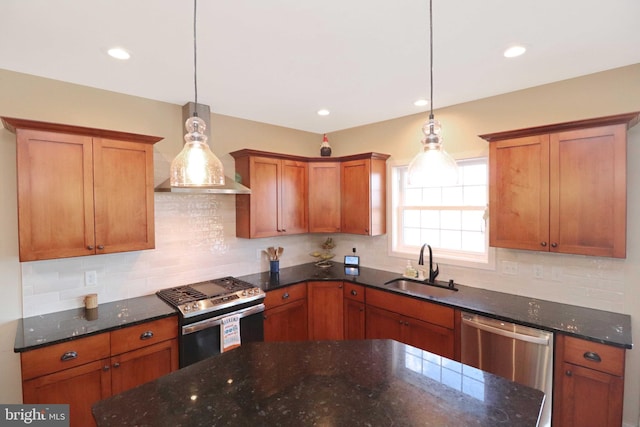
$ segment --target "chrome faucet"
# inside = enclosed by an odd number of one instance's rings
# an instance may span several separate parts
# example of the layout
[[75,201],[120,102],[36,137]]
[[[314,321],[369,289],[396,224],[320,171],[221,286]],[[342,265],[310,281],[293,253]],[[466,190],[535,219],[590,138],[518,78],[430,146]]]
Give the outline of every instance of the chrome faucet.
[[433,260],[432,249],[430,245],[424,244],[421,248],[418,263],[418,265],[424,265],[424,250],[426,246],[429,251],[429,268],[428,283],[433,284],[435,279],[439,273],[439,266],[437,263],[435,271],[433,268]]

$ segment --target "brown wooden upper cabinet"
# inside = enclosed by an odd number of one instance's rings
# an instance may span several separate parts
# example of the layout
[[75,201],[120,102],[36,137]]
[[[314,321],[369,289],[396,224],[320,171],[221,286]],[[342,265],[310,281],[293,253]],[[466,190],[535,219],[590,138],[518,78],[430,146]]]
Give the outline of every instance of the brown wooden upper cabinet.
[[256,238],[308,233],[308,211],[307,202],[308,186],[307,182],[308,176],[307,162],[301,161],[293,156],[273,155],[269,153],[247,150],[242,150],[230,153],[235,159],[236,173],[241,176],[243,185],[251,188],[251,194],[236,195],[236,237],[251,238]]
[[154,221],[153,164],[153,144],[163,138],[143,135],[2,117],[3,125],[17,136],[17,165],[19,240],[20,261],[29,261],[149,249],[155,248]]
[[345,158],[341,165],[341,229],[342,233],[360,234],[373,236],[386,234],[386,161],[389,156],[376,153],[369,153],[365,155]]
[[332,158],[312,158],[244,149],[229,154],[235,159],[236,173],[241,179],[241,183],[251,189],[251,195],[236,195],[236,236],[244,238],[256,238],[305,233],[326,233],[337,232],[370,235],[386,234],[386,160],[390,155],[375,153],[368,153]]
[[637,123],[640,112],[484,135],[480,137],[490,142],[490,245],[496,247],[621,258],[626,258],[626,130]]

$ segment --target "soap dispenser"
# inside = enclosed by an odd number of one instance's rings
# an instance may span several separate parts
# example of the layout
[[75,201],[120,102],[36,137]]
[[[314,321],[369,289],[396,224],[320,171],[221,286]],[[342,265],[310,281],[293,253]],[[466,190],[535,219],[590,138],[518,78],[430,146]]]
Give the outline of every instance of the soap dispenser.
[[405,268],[404,276],[410,278],[415,278],[416,276],[417,271],[414,269],[410,260],[407,260],[407,264]]

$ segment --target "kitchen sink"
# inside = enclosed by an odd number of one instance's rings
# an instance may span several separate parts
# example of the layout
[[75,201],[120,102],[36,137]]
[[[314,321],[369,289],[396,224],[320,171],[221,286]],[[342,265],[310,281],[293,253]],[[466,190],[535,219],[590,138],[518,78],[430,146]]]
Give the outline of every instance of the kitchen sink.
[[445,297],[450,296],[453,292],[457,292],[458,290],[452,280],[448,282],[437,280],[431,283],[421,280],[406,278],[396,278],[385,283],[386,287],[400,290],[413,295],[427,297]]

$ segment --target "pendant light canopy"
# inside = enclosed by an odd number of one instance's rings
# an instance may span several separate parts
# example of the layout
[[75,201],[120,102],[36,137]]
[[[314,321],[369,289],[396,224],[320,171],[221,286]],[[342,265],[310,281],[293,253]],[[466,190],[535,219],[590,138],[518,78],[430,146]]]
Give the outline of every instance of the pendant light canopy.
[[423,145],[421,150],[414,158],[409,165],[408,172],[408,177],[409,185],[414,186],[425,186],[430,184],[441,185],[451,185],[457,183],[458,177],[458,168],[454,159],[445,151],[442,143],[441,128],[440,122],[434,119],[433,108],[433,33],[432,0],[429,0],[430,40],[430,112],[428,121],[422,126],[422,131],[425,136],[421,141]]
[[[210,149],[207,143],[206,128],[205,121],[198,117],[195,108],[193,116],[187,119],[185,125],[187,132],[184,137],[185,143],[182,150],[172,162],[170,170],[170,183],[172,187],[202,187],[221,186],[225,184],[224,170],[221,162]],[[197,46],[196,42],[197,0],[194,0],[194,16],[193,27],[194,33],[193,37],[194,43],[194,81],[195,105],[197,109]]]

